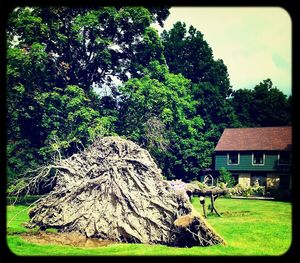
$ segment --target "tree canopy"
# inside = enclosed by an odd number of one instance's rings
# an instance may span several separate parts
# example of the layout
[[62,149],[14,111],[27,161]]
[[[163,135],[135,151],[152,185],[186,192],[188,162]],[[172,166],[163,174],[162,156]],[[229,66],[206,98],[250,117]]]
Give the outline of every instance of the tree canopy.
[[97,8],[41,7],[19,7],[9,15],[7,30],[7,85],[6,89],[7,113],[7,171],[9,182],[18,177],[26,170],[47,162],[52,158],[56,158],[58,153],[66,157],[89,145],[97,136],[118,135],[128,138],[149,150],[167,178],[181,178],[187,181],[197,178],[201,169],[211,167],[214,148],[224,128],[286,125],[290,123],[291,96],[288,98],[274,86],[271,80],[264,80],[251,90],[232,90],[226,64],[220,59],[214,59],[212,50],[201,32],[192,26],[188,30],[183,22],[176,22],[170,31],[165,31],[160,35],[150,24],[157,22],[162,26],[169,14],[168,7],[101,7]]
[[[155,39],[156,35],[149,28],[150,24],[157,21],[161,23],[165,20],[169,13],[167,8],[121,7],[105,7],[93,9],[89,8],[49,7],[45,8],[19,8],[11,14],[8,24],[8,29],[7,33],[9,42],[17,35],[18,43],[12,51],[22,53],[32,65],[37,67],[38,80],[43,82],[31,83],[32,88],[52,85],[56,86],[77,85],[86,90],[90,89],[93,85],[110,85],[114,76],[123,81],[128,79],[127,73],[134,73],[135,69],[130,64],[136,62],[133,58],[138,50],[151,44]],[[147,63],[147,57],[156,56],[158,46],[154,45],[152,55],[149,47],[143,58],[143,64]],[[25,76],[20,75],[19,81],[25,81]],[[40,61],[32,63],[32,59]],[[28,69],[23,71],[28,74]]]
[[171,72],[183,74],[186,78],[191,79],[193,83],[208,82],[214,86],[218,86],[220,93],[225,97],[231,94],[231,87],[226,65],[219,59],[214,61],[213,52],[208,43],[205,41],[202,33],[192,26],[187,31],[186,24],[178,21],[169,32],[165,30],[163,31],[162,36],[163,43],[165,47],[165,56]]
[[243,89],[238,90],[234,92],[231,101],[231,103],[237,113],[238,118],[241,123],[246,127],[259,127],[280,126],[287,125],[291,123],[291,96],[288,97],[284,94],[276,87],[275,87],[270,79],[266,79],[261,82],[255,86],[253,90]]
[[171,72],[176,73],[180,73],[184,76],[192,81],[192,97],[197,101],[196,114],[202,117],[204,121],[204,128],[207,135],[207,139],[214,144],[216,144],[222,132],[225,127],[239,127],[240,124],[234,111],[228,99],[232,92],[227,68],[222,60],[214,60],[213,53],[208,43],[205,41],[202,33],[192,26],[187,30],[185,23],[178,22],[174,24],[172,29],[168,31],[164,30],[162,36],[163,43],[165,47],[165,55],[167,63]]
[[161,165],[165,175],[170,178],[174,177],[187,179],[192,178],[197,178],[200,170],[210,165],[211,157],[207,153],[213,146],[206,138],[203,128],[204,122],[200,115],[196,115],[197,102],[193,97],[191,85],[191,81],[187,79],[180,74],[169,73],[167,67],[158,63],[157,61],[153,61],[150,68],[147,69],[144,77],[138,79],[134,78],[125,83],[120,90],[122,94],[120,109],[120,133],[126,135],[126,137],[138,142],[149,150]]
[[[126,81],[131,74],[135,74],[137,69],[133,66],[141,62],[135,53],[142,48],[148,49],[148,53],[143,58],[143,66],[147,66],[147,59],[160,58],[159,49],[155,43],[160,37],[148,26],[154,22],[163,23],[169,13],[168,8],[120,7],[82,8],[55,7],[43,8],[37,7],[31,8],[21,7],[14,10],[9,17],[7,31],[7,126],[8,152],[10,157],[8,162],[9,170],[15,170],[16,174],[20,172],[16,167],[25,168],[29,166],[25,164],[26,157],[16,157],[22,148],[28,148],[26,156],[34,162],[38,160],[44,161],[50,158],[47,154],[44,159],[38,154],[43,149],[48,148],[54,136],[64,148],[74,148],[74,142],[85,145],[92,137],[103,134],[114,119],[115,101],[109,98],[99,98],[94,91],[97,86],[101,91],[105,88],[115,92],[113,78]],[[108,128],[112,133],[115,128]]]

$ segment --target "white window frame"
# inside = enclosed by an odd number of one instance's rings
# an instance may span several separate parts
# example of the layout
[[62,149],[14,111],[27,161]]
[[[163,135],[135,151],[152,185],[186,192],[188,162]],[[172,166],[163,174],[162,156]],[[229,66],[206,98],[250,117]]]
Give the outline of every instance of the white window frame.
[[278,153],[278,164],[280,165],[284,165],[282,166],[287,165],[291,165],[291,153],[289,154],[290,156],[289,163],[284,164],[280,163],[280,153]]
[[239,165],[240,163],[240,154],[238,151],[237,155],[238,153],[238,163],[237,164],[233,164],[229,163],[229,154],[231,153],[227,153],[227,165]]
[[265,164],[265,153],[263,153],[263,163],[261,164],[254,164],[254,154],[256,153],[252,153],[252,166],[264,166]]

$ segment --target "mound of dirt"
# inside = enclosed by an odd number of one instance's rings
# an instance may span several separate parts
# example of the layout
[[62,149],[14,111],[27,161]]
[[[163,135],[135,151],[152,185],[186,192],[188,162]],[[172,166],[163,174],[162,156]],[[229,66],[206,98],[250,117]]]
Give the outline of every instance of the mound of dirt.
[[93,248],[107,246],[115,243],[115,242],[108,240],[101,240],[92,238],[88,238],[85,236],[79,233],[74,232],[68,233],[50,233],[43,231],[39,231],[38,233],[34,235],[30,235],[26,234],[22,235],[22,238],[27,241],[39,244],[45,244],[64,245],[78,247]]
[[[161,172],[148,152],[132,142],[118,137],[105,137],[98,139],[87,149],[66,159],[60,160],[53,165],[44,168],[41,173],[37,175],[33,181],[34,183],[49,175],[51,170],[55,169],[55,186],[49,194],[38,201],[36,205],[29,213],[31,219],[29,227],[39,226],[41,229],[56,228],[63,232],[79,232],[88,237],[98,238],[120,242],[128,242],[153,244],[157,243],[176,246],[184,246],[199,245],[204,246],[224,243],[223,239],[210,227],[200,215],[196,215],[185,191],[175,191],[163,178]],[[188,225],[181,226],[173,223],[180,218],[189,214],[192,218]]]

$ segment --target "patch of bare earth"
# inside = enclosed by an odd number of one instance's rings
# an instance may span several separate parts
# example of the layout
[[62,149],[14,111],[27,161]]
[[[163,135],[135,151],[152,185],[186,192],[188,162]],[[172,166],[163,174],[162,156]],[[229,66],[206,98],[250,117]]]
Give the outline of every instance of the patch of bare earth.
[[74,232],[66,233],[51,233],[43,231],[41,231],[34,235],[30,234],[26,234],[22,235],[23,239],[29,242],[45,245],[45,244],[50,245],[48,244],[59,245],[66,245],[76,247],[80,247],[91,248],[107,246],[115,243],[117,243],[109,240],[103,240],[91,238],[87,238],[83,235],[79,233]]

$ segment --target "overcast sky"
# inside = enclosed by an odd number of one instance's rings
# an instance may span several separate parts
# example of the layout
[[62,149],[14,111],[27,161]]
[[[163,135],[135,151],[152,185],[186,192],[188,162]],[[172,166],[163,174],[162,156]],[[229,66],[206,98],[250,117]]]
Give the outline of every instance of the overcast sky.
[[[221,58],[227,67],[231,83],[233,89],[248,88],[252,88],[264,79],[270,78],[275,86],[287,95],[291,95],[291,20],[289,15],[285,10],[278,7],[270,8],[268,7],[250,8],[208,7],[172,7],[168,18],[165,23],[164,28],[168,30],[172,28],[174,23],[178,21],[185,22],[188,28],[191,24],[204,34],[204,38],[212,48],[215,59]],[[163,29],[157,27],[161,33]]]

